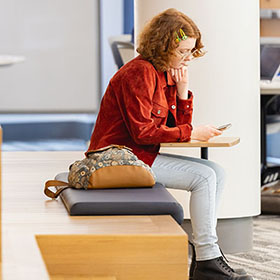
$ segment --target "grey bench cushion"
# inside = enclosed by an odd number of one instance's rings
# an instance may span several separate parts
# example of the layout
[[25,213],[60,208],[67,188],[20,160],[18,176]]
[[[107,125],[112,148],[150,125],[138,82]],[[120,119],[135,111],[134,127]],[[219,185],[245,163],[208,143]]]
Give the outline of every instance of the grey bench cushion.
[[[152,188],[131,188],[87,190],[67,189],[62,192],[60,196],[66,208],[71,216],[82,215],[171,215],[180,225],[183,221],[184,216],[183,213],[183,208],[167,190],[162,184],[158,183]],[[56,178],[54,179],[67,182],[68,172],[57,174]]]

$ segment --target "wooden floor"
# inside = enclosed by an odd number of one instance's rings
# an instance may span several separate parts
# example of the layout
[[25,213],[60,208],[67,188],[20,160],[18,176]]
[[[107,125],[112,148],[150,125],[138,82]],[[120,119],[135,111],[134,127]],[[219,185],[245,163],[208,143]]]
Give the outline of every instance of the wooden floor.
[[[51,200],[46,197],[43,192],[44,182],[49,179],[52,179],[57,173],[67,171],[69,165],[77,159],[83,158],[83,152],[2,152],[2,214],[3,262],[2,267],[3,275],[3,279],[41,279],[50,279],[47,270],[36,241],[36,236],[43,242],[49,242],[48,236],[53,235],[75,235],[80,234],[101,235],[105,232],[109,232],[114,235],[133,235],[160,236],[165,237],[169,235],[176,236],[187,237],[183,231],[170,216],[151,216],[135,217],[131,216],[93,217],[70,217],[67,213],[60,199],[58,200]],[[105,279],[115,279],[113,275]],[[47,236],[47,240],[41,237]],[[137,224],[134,223],[137,217]]]

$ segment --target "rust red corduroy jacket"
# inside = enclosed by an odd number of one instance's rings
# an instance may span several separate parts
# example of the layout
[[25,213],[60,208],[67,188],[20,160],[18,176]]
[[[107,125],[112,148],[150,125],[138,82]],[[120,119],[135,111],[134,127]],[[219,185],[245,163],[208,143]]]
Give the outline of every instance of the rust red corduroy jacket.
[[134,153],[140,159],[151,166],[158,153],[160,147],[160,143],[168,142],[189,141],[192,128],[191,124],[193,107],[193,94],[189,91],[189,99],[185,100],[180,100],[176,95],[177,90],[175,84],[170,75],[166,72],[158,72],[151,63],[139,56],[134,59],[122,67],[111,79],[104,96],[101,102],[100,109],[91,139],[90,145],[88,151],[114,144],[124,145],[132,148]]

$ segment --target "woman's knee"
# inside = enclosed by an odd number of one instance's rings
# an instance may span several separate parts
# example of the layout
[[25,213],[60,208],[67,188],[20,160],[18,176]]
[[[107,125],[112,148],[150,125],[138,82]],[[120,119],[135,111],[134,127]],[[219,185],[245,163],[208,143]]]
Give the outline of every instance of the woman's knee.
[[209,160],[208,166],[213,169],[216,174],[217,183],[220,184],[224,182],[226,177],[226,173],[224,168],[220,165],[217,163],[210,161]]
[[199,174],[196,181],[193,185],[191,191],[198,191],[203,189],[207,189],[214,192],[216,191],[216,183],[217,179],[216,177],[216,173],[211,167],[205,166],[201,166]]

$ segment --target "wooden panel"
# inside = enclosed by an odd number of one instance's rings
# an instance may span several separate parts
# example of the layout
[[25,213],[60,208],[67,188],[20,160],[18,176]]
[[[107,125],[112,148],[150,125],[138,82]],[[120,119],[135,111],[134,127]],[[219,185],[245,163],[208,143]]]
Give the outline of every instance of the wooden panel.
[[260,22],[260,36],[263,37],[280,37],[280,19],[261,19]]
[[49,272],[50,276],[62,275],[67,276],[79,275],[84,276],[94,276],[103,275],[114,276],[119,280],[142,280],[147,279],[186,280],[188,270],[187,235],[176,236],[122,235],[104,235],[40,235],[36,236],[37,241]]
[[260,0],[260,8],[265,9],[280,9],[280,1],[278,0]]
[[0,279],[4,278],[3,277],[2,272],[2,151],[2,128],[0,125]]
[[239,143],[240,142],[240,138],[238,137],[215,137],[207,141],[199,141],[193,140],[189,142],[183,142],[165,143],[161,143],[161,147],[230,147],[235,145]]
[[[2,147],[2,129],[0,125],[0,265],[2,261],[2,162],[2,157],[1,153]],[[0,268],[0,280],[1,278],[2,271],[0,266]]]
[[115,277],[113,276],[81,276],[83,275],[75,276],[69,276],[61,275],[57,275],[50,278],[53,280],[119,280]]

